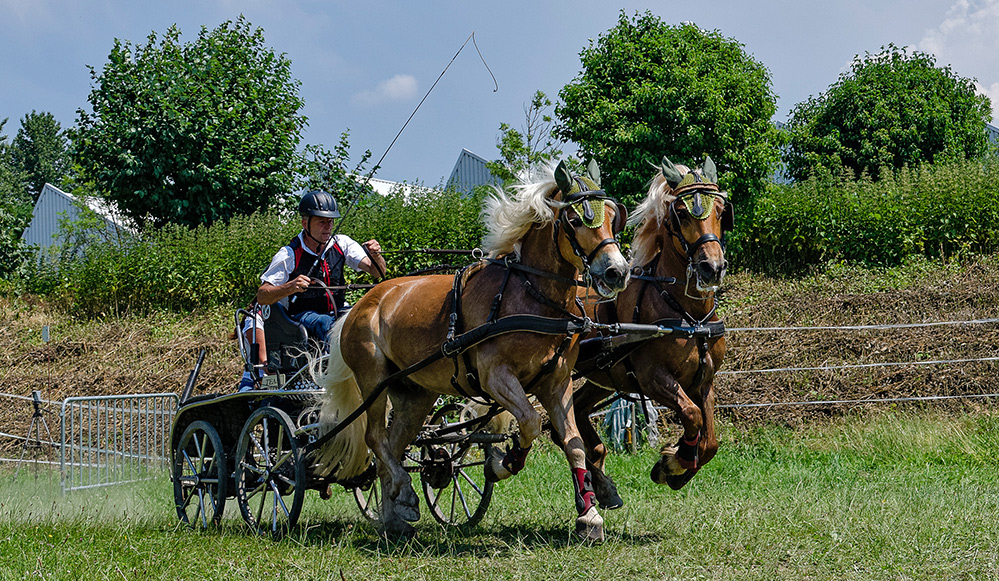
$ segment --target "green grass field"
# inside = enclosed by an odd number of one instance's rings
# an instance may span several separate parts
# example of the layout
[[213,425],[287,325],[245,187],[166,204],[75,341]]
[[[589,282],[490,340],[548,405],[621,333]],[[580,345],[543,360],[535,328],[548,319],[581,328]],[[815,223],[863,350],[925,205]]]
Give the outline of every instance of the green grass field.
[[604,511],[607,541],[596,547],[578,543],[570,534],[574,513],[565,459],[548,445],[531,454],[525,472],[498,485],[483,524],[468,531],[443,530],[425,515],[416,539],[407,543],[383,541],[360,515],[347,492],[337,489],[329,502],[309,491],[299,528],[280,542],[248,534],[232,502],[222,528],[205,532],[186,530],[173,518],[171,485],[166,477],[144,484],[59,495],[58,483],[24,468],[16,481],[7,473],[0,484],[0,579],[596,579],[999,579],[999,415],[951,416],[929,411],[857,411],[853,415],[794,431],[775,427],[747,430],[721,425],[721,452],[683,491],[675,492],[652,483],[647,476],[657,451],[613,456],[609,467],[627,504],[617,511]]

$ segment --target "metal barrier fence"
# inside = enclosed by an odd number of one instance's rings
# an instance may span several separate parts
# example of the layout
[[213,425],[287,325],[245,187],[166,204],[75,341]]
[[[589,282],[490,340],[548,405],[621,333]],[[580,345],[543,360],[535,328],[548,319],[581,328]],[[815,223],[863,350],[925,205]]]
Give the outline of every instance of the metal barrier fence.
[[101,487],[148,479],[156,476],[169,468],[170,448],[170,432],[179,404],[179,396],[173,393],[160,393],[115,396],[69,397],[63,402],[60,417],[61,430],[60,463],[63,493],[73,490]]

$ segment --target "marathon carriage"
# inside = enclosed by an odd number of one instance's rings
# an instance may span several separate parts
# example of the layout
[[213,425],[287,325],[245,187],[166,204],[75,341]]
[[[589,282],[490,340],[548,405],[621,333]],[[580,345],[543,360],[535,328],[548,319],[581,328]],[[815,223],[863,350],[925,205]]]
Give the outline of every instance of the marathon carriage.
[[[280,535],[296,525],[308,489],[327,500],[335,486],[351,491],[364,517],[377,522],[380,496],[374,463],[359,476],[339,481],[335,475],[323,475],[313,459],[315,447],[321,444],[318,427],[320,399],[324,392],[311,379],[305,354],[309,348],[303,327],[291,321],[281,307],[275,307],[264,323],[271,350],[271,361],[280,361],[269,381],[250,391],[189,397],[197,372],[197,366],[189,381],[171,432],[172,476],[178,518],[196,528],[219,524],[227,505],[234,499],[245,522],[258,533]],[[444,525],[475,525],[484,515],[490,502],[494,483],[485,480],[482,464],[491,447],[509,439],[509,434],[487,432],[488,423],[499,412],[495,408],[480,414],[480,406],[452,402],[439,405],[406,453],[406,470],[419,474],[424,497],[434,519]],[[247,349],[241,349],[247,364],[251,364]]]

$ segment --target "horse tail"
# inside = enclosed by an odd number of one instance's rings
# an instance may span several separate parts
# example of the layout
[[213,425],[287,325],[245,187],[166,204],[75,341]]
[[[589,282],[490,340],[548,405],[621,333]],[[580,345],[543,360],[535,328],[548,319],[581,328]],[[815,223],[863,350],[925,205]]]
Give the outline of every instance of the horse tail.
[[[310,372],[318,386],[325,389],[320,412],[320,435],[328,433],[350,414],[361,407],[363,400],[353,373],[342,356],[339,342],[346,316],[338,320],[331,331],[329,339],[329,355],[327,359],[315,359],[310,362]],[[338,480],[342,480],[361,475],[371,464],[371,453],[365,443],[367,420],[366,414],[361,414],[338,434],[319,448],[313,457],[319,467],[318,471],[323,477],[335,471]]]

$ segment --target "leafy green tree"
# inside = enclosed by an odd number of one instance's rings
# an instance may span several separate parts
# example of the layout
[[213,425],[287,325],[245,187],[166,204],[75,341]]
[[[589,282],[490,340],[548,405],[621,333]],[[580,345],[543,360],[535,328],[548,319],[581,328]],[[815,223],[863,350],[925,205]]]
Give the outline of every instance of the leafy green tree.
[[[348,214],[355,201],[369,194],[376,195],[373,189],[363,177],[369,172],[364,167],[372,155],[370,150],[365,151],[352,171],[349,166],[350,158],[349,131],[344,131],[341,135],[338,143],[331,152],[322,146],[310,145],[305,147],[297,170],[298,186],[305,191],[318,189],[330,192],[336,200],[342,215]],[[297,213],[298,197],[289,199],[290,207]]]
[[31,205],[24,188],[24,176],[20,169],[14,164],[7,136],[2,133],[8,118],[3,118],[0,122],[0,277],[7,277],[17,269],[26,256],[26,250],[20,236],[31,220]]
[[504,122],[500,126],[500,136],[497,143],[501,158],[497,161],[487,162],[486,166],[492,174],[507,183],[512,183],[524,171],[535,166],[549,162],[560,157],[562,153],[559,148],[560,142],[553,136],[554,118],[549,111],[553,104],[545,93],[538,89],[529,104],[524,106],[525,123],[521,131]]
[[21,127],[13,141],[11,149],[11,156],[13,164],[24,172],[27,190],[33,202],[37,200],[46,182],[59,186],[70,169],[70,159],[66,133],[51,113],[39,113],[33,111],[21,120]]
[[856,57],[849,72],[844,73],[825,93],[794,106],[787,126],[790,141],[785,156],[789,175],[799,181],[822,169],[836,176],[846,167],[857,175],[865,172],[876,180],[883,170],[896,170],[902,167],[979,157],[987,151],[985,125],[991,117],[991,106],[988,98],[975,92],[973,80],[960,77],[948,67],[938,67],[932,55],[890,45],[879,53]]
[[234,24],[231,20],[210,31],[203,26],[197,40],[182,45],[178,27],[171,26],[161,40],[153,32],[144,47],[117,40],[101,73],[90,68],[94,86],[89,97],[92,111],[79,110],[78,129],[74,138],[74,156],[84,175],[128,216],[143,224],[150,222],[156,227],[169,222],[189,226],[209,223],[270,208],[281,195],[292,189],[297,147],[306,118],[297,112],[304,104],[298,93],[300,82],[292,78],[289,59],[264,46],[263,32],[240,17]]
[[736,203],[763,188],[778,158],[778,134],[771,121],[776,109],[776,99],[771,90],[769,71],[744,51],[743,45],[714,31],[705,31],[692,24],[668,25],[648,11],[631,19],[622,11],[617,25],[581,51],[582,72],[559,92],[562,102],[555,110],[559,121],[555,134],[579,145],[581,158],[596,158],[606,179],[602,182],[607,192],[632,203],[642,196],[653,169],[665,155],[678,164],[699,165],[709,154],[721,172],[721,185],[730,190]]

